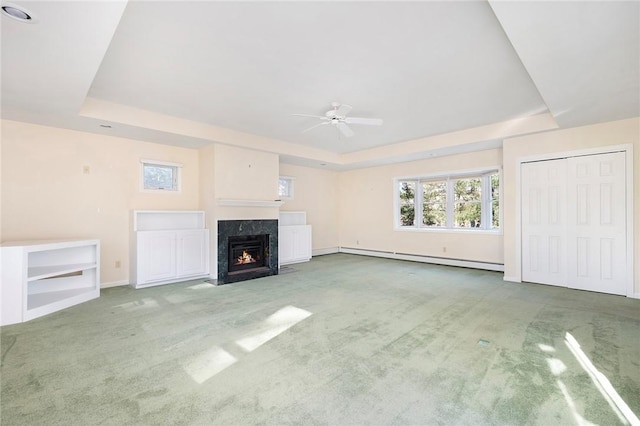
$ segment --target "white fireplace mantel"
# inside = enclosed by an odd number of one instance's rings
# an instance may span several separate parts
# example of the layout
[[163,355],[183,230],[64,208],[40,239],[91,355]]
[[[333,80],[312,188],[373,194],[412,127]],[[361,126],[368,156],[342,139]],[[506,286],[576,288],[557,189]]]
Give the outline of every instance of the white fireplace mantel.
[[246,207],[279,207],[283,205],[285,201],[279,200],[248,200],[230,199],[226,199],[218,198],[217,201],[218,205],[223,206]]

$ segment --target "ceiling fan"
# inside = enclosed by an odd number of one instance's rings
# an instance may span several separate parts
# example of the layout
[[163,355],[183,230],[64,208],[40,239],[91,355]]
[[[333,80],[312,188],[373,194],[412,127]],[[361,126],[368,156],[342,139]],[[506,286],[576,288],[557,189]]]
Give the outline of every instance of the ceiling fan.
[[330,124],[334,126],[346,137],[350,137],[354,135],[354,133],[348,125],[349,124],[378,125],[378,126],[383,124],[383,119],[373,118],[347,117],[347,114],[351,111],[352,107],[348,105],[335,102],[331,104],[332,109],[326,112],[324,116],[311,115],[307,114],[291,114],[295,116],[311,117],[319,119],[323,121],[305,130],[301,133],[307,132],[317,127]]

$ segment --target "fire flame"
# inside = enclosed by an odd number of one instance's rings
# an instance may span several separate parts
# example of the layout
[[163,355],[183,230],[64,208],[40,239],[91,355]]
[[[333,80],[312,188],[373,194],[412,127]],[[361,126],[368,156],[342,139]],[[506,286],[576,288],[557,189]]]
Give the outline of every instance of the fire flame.
[[250,253],[249,253],[245,250],[244,249],[242,255],[237,257],[236,262],[236,264],[244,264],[255,263],[256,259],[252,257]]

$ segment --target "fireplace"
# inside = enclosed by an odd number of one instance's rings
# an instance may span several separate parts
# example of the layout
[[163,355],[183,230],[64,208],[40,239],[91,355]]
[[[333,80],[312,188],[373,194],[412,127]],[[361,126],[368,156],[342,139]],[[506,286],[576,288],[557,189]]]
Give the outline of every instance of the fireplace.
[[274,219],[264,220],[218,220],[218,284],[225,284],[278,274],[278,220]]
[[230,275],[267,268],[265,265],[268,257],[268,235],[263,234],[261,235],[239,236],[229,237],[228,242],[229,246],[228,253],[229,251],[228,272]]

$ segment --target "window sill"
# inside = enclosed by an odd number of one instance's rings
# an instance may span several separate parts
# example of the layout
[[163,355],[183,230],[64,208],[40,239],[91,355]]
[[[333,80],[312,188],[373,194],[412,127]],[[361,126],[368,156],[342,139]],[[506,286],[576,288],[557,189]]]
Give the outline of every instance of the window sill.
[[140,191],[141,193],[152,194],[172,194],[177,195],[181,194],[182,190],[162,189],[141,189]]
[[419,232],[432,233],[455,233],[453,234],[462,233],[467,233],[482,235],[491,235],[502,236],[503,234],[502,229],[487,230],[485,229],[463,228],[433,228],[401,227],[395,226],[393,231],[408,232]]

